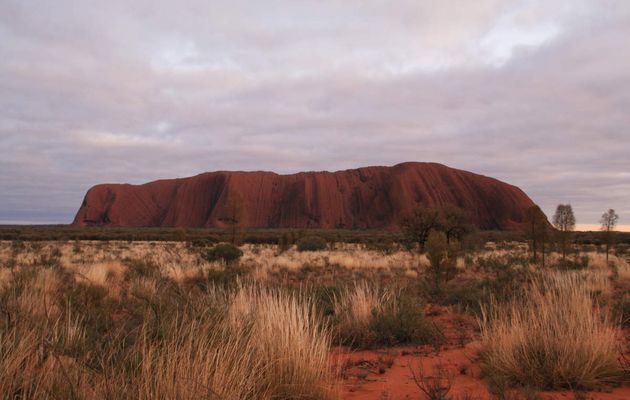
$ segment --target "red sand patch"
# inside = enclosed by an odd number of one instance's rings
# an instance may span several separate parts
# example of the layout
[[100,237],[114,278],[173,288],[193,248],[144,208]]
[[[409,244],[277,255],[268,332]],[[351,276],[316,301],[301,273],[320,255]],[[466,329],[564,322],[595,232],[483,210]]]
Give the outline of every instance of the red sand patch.
[[[449,395],[455,400],[464,399],[465,395],[478,400],[493,399],[485,383],[480,377],[480,367],[476,360],[477,342],[472,342],[461,348],[449,348],[436,352],[427,347],[406,347],[352,352],[346,349],[335,349],[334,354],[339,361],[350,360],[351,366],[345,370],[346,378],[340,382],[342,399],[382,400],[387,399],[424,399],[425,397],[415,383],[410,367],[417,371],[421,368],[428,379],[435,378],[437,366],[441,366],[451,379],[452,385]],[[581,393],[585,399],[600,400],[630,400],[630,384],[626,384],[621,387],[613,388],[608,391]],[[575,399],[575,394],[571,391],[538,393],[544,399]],[[391,368],[383,367],[383,362],[378,360],[393,354],[395,358]],[[524,394],[515,391],[514,399],[525,399]]]
[[[352,362],[353,366],[346,371],[349,378],[343,381],[342,399],[416,399],[420,397],[421,393],[413,378],[412,369],[417,373],[422,369],[426,378],[431,379],[436,378],[436,368],[441,367],[452,382],[452,388],[449,394],[457,397],[465,394],[469,394],[476,398],[490,398],[489,394],[483,381],[478,379],[479,369],[470,359],[475,355],[475,344],[470,344],[463,348],[446,349],[437,353],[426,347],[385,349],[376,351],[370,351],[350,352],[343,355]],[[378,365],[379,355],[391,355],[396,354],[393,365],[380,371],[372,366]],[[360,363],[361,360],[371,361],[371,363]]]
[[[470,325],[472,319],[468,316],[449,314],[444,308],[431,307],[440,314],[435,319],[441,322],[449,343],[438,350],[430,346],[400,347],[372,350],[354,351],[344,348],[333,349],[332,358],[336,364],[342,365],[342,377],[339,382],[341,398],[346,400],[427,399],[416,384],[412,372],[422,370],[427,382],[435,379],[440,368],[445,372],[441,375],[451,378],[451,389],[448,394],[454,400],[466,399],[484,400],[493,398],[489,391],[485,382],[480,376],[480,367],[477,355],[479,345],[478,341],[469,341],[465,345],[461,344],[462,336],[460,332],[463,328],[472,332]],[[630,400],[630,382],[619,387],[579,394],[585,399],[594,400]],[[561,399],[572,400],[576,398],[575,393],[570,391],[537,393],[544,400]],[[516,400],[527,399],[524,393],[515,390],[510,398]]]

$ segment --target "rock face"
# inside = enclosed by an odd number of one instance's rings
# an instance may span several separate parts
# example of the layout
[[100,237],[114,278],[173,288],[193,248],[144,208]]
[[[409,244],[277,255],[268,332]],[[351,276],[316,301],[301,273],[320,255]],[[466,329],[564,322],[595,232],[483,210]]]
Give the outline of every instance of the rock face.
[[524,211],[534,203],[523,191],[516,187],[491,178],[438,164],[409,162],[389,167],[369,167],[333,172],[306,172],[282,176],[271,172],[210,172],[187,178],[160,180],[140,185],[120,184],[103,184],[92,187],[88,192],[73,222],[75,226],[150,227],[222,227],[231,204],[242,203],[244,226],[266,228],[395,228],[401,216],[409,213],[418,204],[435,207],[451,204],[466,210],[473,224],[482,229],[518,229],[523,225]]

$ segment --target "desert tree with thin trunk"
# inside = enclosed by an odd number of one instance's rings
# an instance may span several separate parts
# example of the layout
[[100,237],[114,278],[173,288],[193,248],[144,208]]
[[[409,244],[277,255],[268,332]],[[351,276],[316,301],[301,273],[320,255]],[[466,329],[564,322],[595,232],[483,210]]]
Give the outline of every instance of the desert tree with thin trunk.
[[525,214],[526,230],[527,237],[530,239],[534,262],[537,262],[538,258],[538,249],[541,249],[542,261],[543,267],[545,264],[545,245],[548,235],[548,222],[544,213],[538,205],[533,205],[527,209]]
[[441,225],[446,236],[446,239],[449,245],[452,239],[461,240],[466,234],[470,233],[473,229],[468,215],[464,209],[448,204],[443,207]]
[[440,212],[438,209],[421,206],[419,206],[414,209],[410,215],[406,215],[401,219],[400,224],[404,235],[409,242],[416,243],[419,245],[420,251],[422,251],[431,231],[441,227],[441,217]]
[[616,213],[614,209],[610,209],[603,214],[600,221],[601,223],[601,229],[604,234],[604,240],[606,248],[606,263],[609,264],[609,253],[610,247],[613,243],[614,239],[614,231],[618,221],[619,217]]
[[233,192],[229,194],[224,209],[223,217],[221,219],[227,226],[231,243],[235,245],[238,244],[240,233],[244,219],[244,209],[242,196],[237,192]]
[[553,217],[553,223],[558,232],[559,239],[562,253],[562,257],[563,263],[566,259],[567,247],[571,234],[575,228],[576,220],[572,208],[570,204],[559,204]]

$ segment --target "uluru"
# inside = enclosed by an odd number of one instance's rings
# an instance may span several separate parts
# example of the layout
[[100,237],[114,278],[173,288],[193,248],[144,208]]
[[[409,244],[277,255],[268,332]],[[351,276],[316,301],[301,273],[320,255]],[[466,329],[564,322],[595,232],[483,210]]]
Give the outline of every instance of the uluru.
[[159,180],[139,185],[123,184],[100,184],[89,189],[73,222],[74,226],[151,227],[223,227],[226,214],[227,204],[237,197],[243,211],[243,226],[254,228],[395,228],[401,217],[409,213],[418,205],[440,208],[446,205],[451,205],[464,209],[475,226],[482,229],[512,230],[522,227],[525,210],[534,203],[520,188],[492,178],[435,163],[407,162],[388,167],[375,166],[332,172],[305,172],[283,175],[270,172],[235,172],[225,171],[209,172],[186,178]]

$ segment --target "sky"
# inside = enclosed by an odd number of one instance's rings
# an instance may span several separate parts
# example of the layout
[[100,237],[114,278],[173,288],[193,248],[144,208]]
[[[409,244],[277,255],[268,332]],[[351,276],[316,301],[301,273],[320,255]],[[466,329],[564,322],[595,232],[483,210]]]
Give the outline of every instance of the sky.
[[630,2],[626,0],[509,1],[333,0],[303,1],[183,0],[179,1],[1,0],[0,5],[0,223],[70,223],[88,188],[97,183],[141,183],[157,179],[190,176],[212,170],[268,170],[285,173],[313,170],[337,170],[372,165],[392,165],[407,161],[432,161],[490,176],[521,187],[550,217],[559,203],[571,203],[579,224],[596,224],[604,210],[615,208],[622,224],[630,224]]

